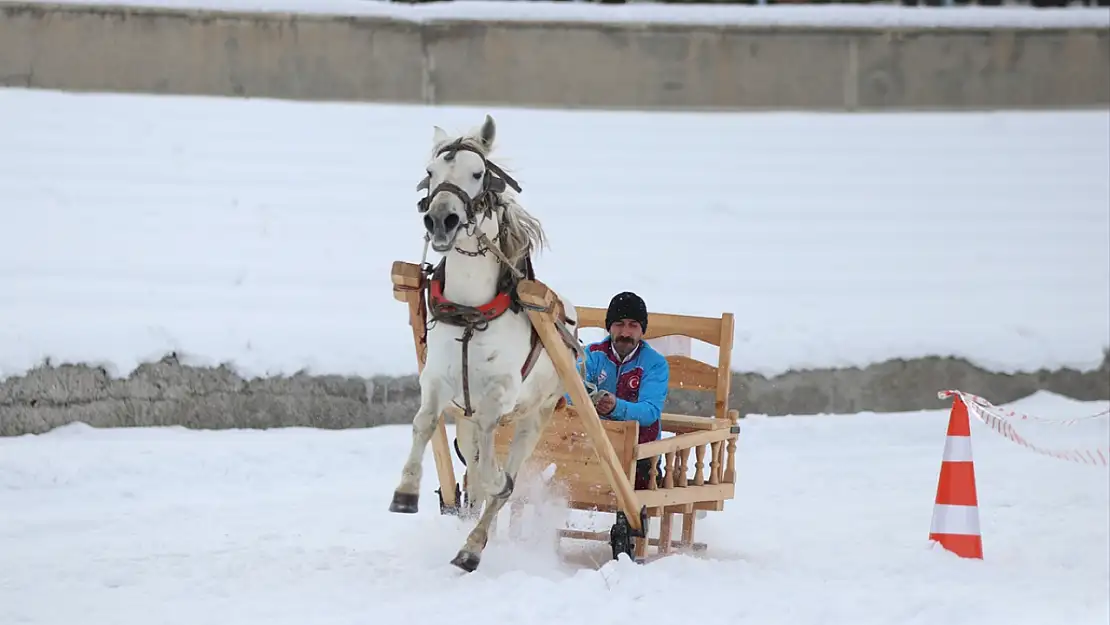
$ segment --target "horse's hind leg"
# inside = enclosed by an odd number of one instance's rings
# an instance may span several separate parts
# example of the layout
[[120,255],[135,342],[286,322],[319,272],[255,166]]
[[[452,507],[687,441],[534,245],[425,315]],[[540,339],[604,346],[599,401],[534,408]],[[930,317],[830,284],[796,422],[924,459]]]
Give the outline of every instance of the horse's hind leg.
[[412,431],[412,443],[409,454],[404,465],[400,482],[394,493],[389,509],[391,512],[412,514],[418,511],[419,490],[422,477],[423,459],[424,453],[437,425],[438,418],[444,407],[439,400],[439,394],[429,387],[425,388],[422,384],[421,404],[413,420]]

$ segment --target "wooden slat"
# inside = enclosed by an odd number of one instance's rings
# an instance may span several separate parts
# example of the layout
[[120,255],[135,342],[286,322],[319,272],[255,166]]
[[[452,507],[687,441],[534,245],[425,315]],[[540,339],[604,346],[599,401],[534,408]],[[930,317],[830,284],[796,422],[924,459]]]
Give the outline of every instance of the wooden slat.
[[727,415],[731,381],[731,355],[733,347],[734,331],[734,317],[732,313],[724,313],[722,317],[720,329],[719,350],[717,370],[718,379],[715,385],[716,394],[714,416],[720,419],[726,419]]
[[669,364],[669,375],[668,388],[673,389],[707,391],[716,391],[718,384],[718,372],[716,367],[683,355],[672,355],[665,357]]
[[734,497],[734,484],[718,484],[713,485],[689,486],[682,488],[637,491],[641,504],[650,508],[683,504],[693,504],[701,502],[713,502]]
[[682,433],[692,431],[723,429],[730,427],[730,422],[722,419],[718,419],[708,416],[687,415],[670,413],[663,413],[661,417],[661,426],[664,431],[671,432]]
[[609,542],[610,538],[610,531],[599,531],[577,530],[563,528],[557,531],[560,538],[564,538],[582,540],[591,540]]
[[678,451],[719,441],[725,440],[731,436],[730,431],[721,429],[680,434],[638,445],[637,459],[648,458]]
[[[643,338],[648,339],[674,335],[689,336],[720,348],[722,320],[719,318],[648,312],[648,329]],[[591,327],[605,329],[606,308],[576,306],[579,327]]]

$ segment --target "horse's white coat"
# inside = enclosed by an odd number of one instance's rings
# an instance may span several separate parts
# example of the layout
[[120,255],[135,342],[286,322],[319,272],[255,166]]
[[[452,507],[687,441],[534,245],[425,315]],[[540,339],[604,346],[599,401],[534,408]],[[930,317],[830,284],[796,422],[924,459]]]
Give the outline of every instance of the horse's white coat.
[[[521,381],[521,371],[531,347],[531,324],[526,312],[508,311],[472,335],[468,350],[470,396],[474,412],[470,426],[457,429],[461,451],[467,459],[470,501],[487,505],[459,555],[479,559],[488,537],[491,522],[507,499],[508,475],[515,479],[520,467],[532,452],[565,389],[546,351],[542,351],[527,378]],[[476,211],[477,224],[469,224],[464,204],[457,196],[436,188],[445,181],[459,186],[472,200],[481,192],[485,163],[479,155],[460,149],[450,160],[436,152],[453,139],[436,126],[431,159],[427,167],[431,197],[424,217],[432,248],[446,255],[444,297],[455,303],[476,307],[493,300],[502,268],[499,260],[490,252],[481,253],[477,232],[481,231],[513,262],[542,248],[545,237],[538,221],[524,210],[512,188],[501,192],[490,219]],[[453,402],[463,407],[462,344],[463,327],[433,322],[427,333],[426,364],[420,376],[421,404],[413,420],[412,445],[397,492],[417,495],[421,479],[423,454],[435,428],[438,416]],[[503,417],[515,422],[515,433],[505,467],[500,467],[494,452],[494,430]],[[488,115],[483,125],[463,138],[488,156],[493,149],[495,124]],[[576,321],[575,307],[560,295],[567,318]],[[577,336],[574,325],[569,326],[571,334]]]

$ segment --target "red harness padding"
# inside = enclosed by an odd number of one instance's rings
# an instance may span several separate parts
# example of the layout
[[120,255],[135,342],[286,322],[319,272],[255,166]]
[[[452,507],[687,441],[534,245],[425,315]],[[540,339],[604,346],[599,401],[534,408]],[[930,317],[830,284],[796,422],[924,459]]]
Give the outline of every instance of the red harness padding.
[[[488,302],[480,306],[474,307],[486,320],[496,319],[510,309],[511,299],[508,292],[503,291],[498,293]],[[454,303],[444,297],[442,290],[444,285],[440,279],[430,278],[429,290],[430,304],[434,310],[447,313],[455,312],[457,309]]]
[[[428,297],[428,308],[436,315],[458,313],[458,305],[443,297],[443,286],[444,278],[441,264],[440,269],[428,277],[427,291]],[[485,321],[493,321],[513,307],[513,298],[507,291],[499,291],[491,300],[479,306],[463,306],[468,310],[476,311]],[[539,339],[539,335],[533,326],[531,345],[521,370],[521,380],[526,380],[539,358],[539,353],[543,348],[543,344]],[[467,412],[470,405],[470,384],[466,380],[466,347],[470,340],[470,336],[473,331],[473,325],[466,325],[467,329],[463,336],[463,383],[466,387],[466,398]]]

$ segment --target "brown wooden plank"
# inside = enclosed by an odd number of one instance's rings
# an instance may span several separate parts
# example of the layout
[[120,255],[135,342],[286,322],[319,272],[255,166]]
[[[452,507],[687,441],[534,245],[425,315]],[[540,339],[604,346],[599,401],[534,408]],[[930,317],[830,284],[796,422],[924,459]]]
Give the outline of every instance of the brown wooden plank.
[[730,421],[722,419],[717,419],[711,416],[687,415],[671,413],[663,413],[661,417],[661,427],[665,432],[683,433],[693,431],[724,429],[730,427]]
[[710,502],[734,498],[734,484],[718,484],[714,485],[688,486],[681,488],[637,491],[642,505],[650,507],[667,506],[682,504],[691,504],[701,502]]
[[718,372],[716,367],[683,355],[673,355],[665,357],[669,364],[669,373],[668,388],[675,389],[716,392],[718,387]]
[[720,328],[719,352],[717,369],[718,379],[716,386],[715,409],[715,416],[719,419],[727,419],[728,403],[730,394],[731,376],[731,355],[733,347],[734,333],[734,317],[732,313],[725,313],[722,317],[722,322]]
[[676,452],[681,449],[685,449],[725,440],[731,435],[728,430],[719,429],[706,431],[686,433],[664,438],[639,445],[638,457],[645,458]]

